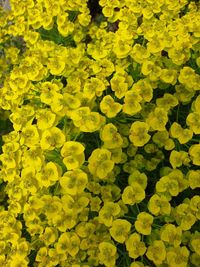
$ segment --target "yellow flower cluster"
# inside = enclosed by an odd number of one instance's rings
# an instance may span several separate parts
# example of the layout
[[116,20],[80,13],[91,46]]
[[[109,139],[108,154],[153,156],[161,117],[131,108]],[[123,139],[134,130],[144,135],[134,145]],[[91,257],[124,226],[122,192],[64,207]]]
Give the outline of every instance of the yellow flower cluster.
[[92,267],[97,266],[116,267],[148,267],[152,266],[165,267],[200,267],[200,198],[199,194],[200,182],[200,45],[200,1],[180,0],[98,0],[10,0],[10,10],[0,7],[0,264],[7,267]]

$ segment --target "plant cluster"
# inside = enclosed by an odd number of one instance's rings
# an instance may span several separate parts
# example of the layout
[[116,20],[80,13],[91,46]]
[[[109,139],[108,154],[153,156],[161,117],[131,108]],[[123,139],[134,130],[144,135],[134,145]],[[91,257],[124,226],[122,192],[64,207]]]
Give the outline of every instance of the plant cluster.
[[151,267],[200,267],[200,198],[199,194],[200,182],[200,31],[200,1],[180,0],[56,0],[11,0],[11,10],[0,9],[0,130],[1,137],[0,172],[0,262],[2,266],[11,267],[37,266],[42,267],[91,267],[98,266],[115,267]]

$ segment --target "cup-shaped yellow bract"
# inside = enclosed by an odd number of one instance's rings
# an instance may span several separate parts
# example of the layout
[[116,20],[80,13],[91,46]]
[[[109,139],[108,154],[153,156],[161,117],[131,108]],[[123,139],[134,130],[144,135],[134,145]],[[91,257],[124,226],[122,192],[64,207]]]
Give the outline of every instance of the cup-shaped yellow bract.
[[149,126],[148,124],[144,122],[136,121],[131,125],[129,138],[132,143],[137,147],[141,147],[147,143],[150,139],[152,137],[148,134]]
[[79,169],[75,169],[70,171],[65,172],[63,176],[60,179],[60,184],[64,192],[69,194],[70,195],[75,196],[73,195],[79,194],[83,192],[87,184],[88,180],[87,174],[83,171]]

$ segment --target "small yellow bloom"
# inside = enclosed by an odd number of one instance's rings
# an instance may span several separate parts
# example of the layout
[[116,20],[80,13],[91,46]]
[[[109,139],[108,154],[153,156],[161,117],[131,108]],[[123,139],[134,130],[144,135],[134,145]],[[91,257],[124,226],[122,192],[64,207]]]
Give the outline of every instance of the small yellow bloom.
[[109,230],[109,231],[111,235],[114,240],[120,243],[124,243],[127,238],[131,228],[131,223],[123,219],[117,219],[112,222],[112,226]]
[[48,129],[43,132],[42,137],[40,143],[42,149],[47,150],[52,150],[56,148],[59,148],[64,144],[65,140],[65,136],[62,131],[58,128],[57,127],[53,127]]
[[199,112],[192,112],[191,114],[190,112],[186,119],[186,122],[189,127],[193,132],[195,134],[200,134],[200,116]]
[[177,71],[172,69],[162,69],[161,75],[160,77],[163,82],[168,83],[174,85],[176,83],[177,79]]
[[117,148],[122,147],[123,141],[123,140],[121,136],[118,132],[117,128],[114,124],[110,123],[107,123],[102,129],[100,133],[100,137],[101,139],[104,143],[103,147],[107,148],[108,149],[113,149]]
[[132,124],[130,130],[130,137],[129,135],[130,141],[135,145],[133,146],[139,147],[143,146],[150,140],[151,136],[148,134],[149,126],[147,123],[138,121]]
[[200,186],[200,171],[198,170],[190,170],[187,174],[188,179],[189,181],[189,185],[192,189],[199,188]]
[[194,144],[196,145],[192,145],[189,150],[189,154],[192,160],[194,165],[200,166],[200,144]]
[[154,194],[150,199],[148,203],[148,208],[151,213],[156,216],[160,214],[163,215],[169,215],[171,211],[171,206],[167,198],[168,197],[162,196],[164,195],[159,196],[158,194]]
[[183,164],[186,165],[190,162],[190,160],[188,156],[188,153],[184,151],[178,151],[174,150],[170,153],[170,157],[169,159],[170,163],[174,169],[178,167],[181,167]]
[[113,43],[115,44],[113,48],[114,53],[116,54],[117,58],[121,58],[119,59],[127,57],[131,50],[131,46],[128,44],[126,40],[118,39],[120,40],[117,40]]
[[112,243],[106,242],[101,242],[99,245],[99,251],[98,258],[101,264],[103,264],[107,267],[114,267],[115,265],[117,249]]
[[106,202],[99,212],[99,221],[104,224],[108,227],[110,227],[112,225],[113,219],[116,216],[120,213],[120,208],[119,204],[111,202]]
[[78,168],[82,165],[85,160],[84,151],[85,147],[80,143],[75,141],[69,141],[65,142],[61,150],[61,154],[63,158],[64,157],[63,161],[68,170],[70,170]]
[[40,110],[36,116],[37,121],[37,125],[39,129],[44,130],[50,128],[55,125],[56,119],[56,115],[49,110],[47,109],[43,109],[41,110]]
[[172,248],[168,251],[167,252],[167,257],[166,255],[167,261],[167,263],[169,267],[184,267],[188,266],[188,263],[189,251],[185,246],[181,246],[183,247]]
[[105,95],[100,104],[100,108],[103,113],[109,118],[112,118],[116,116],[121,110],[122,109],[122,105],[114,101],[114,99],[109,95]]
[[151,226],[153,222],[153,216],[145,212],[142,212],[138,214],[137,219],[135,222],[135,227],[137,231],[138,232],[144,235],[150,235],[151,231]]
[[82,193],[84,190],[88,181],[87,174],[81,170],[80,169],[76,169],[74,170],[65,172],[63,176],[60,179],[60,184],[65,193],[67,193],[73,196],[79,193]]
[[126,248],[130,257],[134,259],[138,258],[140,256],[144,255],[144,254],[146,250],[145,243],[141,241],[141,237],[138,233],[134,233],[129,236],[129,237],[126,241]]
[[22,129],[20,142],[22,146],[23,144],[29,147],[31,147],[37,144],[38,144],[39,140],[39,135],[37,127],[38,126],[32,125],[25,127]]
[[130,186],[127,186],[124,190],[122,194],[122,200],[124,203],[125,204],[133,205],[142,201],[145,197],[145,192],[141,185],[136,182],[132,182]]
[[141,96],[136,92],[133,89],[126,92],[124,100],[123,111],[125,113],[129,115],[134,115],[138,113],[141,109],[141,106],[139,102],[142,100]]
[[148,125],[150,125],[153,130],[161,131],[165,131],[166,130],[165,127],[168,121],[168,113],[164,108],[156,107],[154,111],[150,113],[146,121],[147,121]]
[[163,241],[159,240],[157,240],[153,241],[153,244],[148,247],[146,254],[147,257],[157,265],[158,265],[162,264],[166,257],[166,251],[165,246]]
[[52,75],[56,75],[58,76],[62,74],[65,68],[65,62],[62,57],[58,56],[57,57],[51,58],[49,60],[47,66],[49,70]]
[[128,91],[128,83],[126,83],[126,81],[125,77],[119,74],[115,74],[112,78],[110,82],[111,83],[111,87],[112,91],[116,92],[115,93],[115,96],[120,99],[124,97],[126,92]]
[[176,225],[170,224],[165,224],[161,229],[160,234],[161,240],[162,240],[174,246],[174,247],[178,247],[181,243],[182,237],[182,229],[179,227],[174,226]]
[[128,182],[130,186],[133,182],[136,182],[141,185],[144,190],[146,189],[147,185],[147,175],[146,177],[145,173],[141,173],[137,170],[133,172],[132,172],[128,178]]
[[111,159],[111,152],[108,150],[104,148],[100,148],[93,150],[93,151],[91,155],[88,160],[89,164],[88,166],[90,173],[96,176],[101,179],[105,179],[107,176],[112,170],[114,166],[114,162]]
[[[141,97],[140,101],[143,100],[147,102],[150,102],[153,97],[153,88],[149,80],[147,79],[141,79],[135,83],[134,84],[131,89]],[[134,100],[138,100],[138,96],[137,98]]]

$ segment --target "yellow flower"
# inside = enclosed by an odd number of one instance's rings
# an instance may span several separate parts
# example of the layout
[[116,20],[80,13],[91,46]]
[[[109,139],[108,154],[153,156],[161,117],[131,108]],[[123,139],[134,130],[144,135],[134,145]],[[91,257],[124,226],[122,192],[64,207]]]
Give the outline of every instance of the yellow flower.
[[162,131],[166,130],[165,127],[168,121],[168,114],[166,110],[164,108],[156,107],[154,111],[150,113],[147,119],[148,126],[149,124],[153,130]]
[[55,210],[53,215],[51,219],[54,226],[55,227],[61,232],[63,233],[67,231],[65,230],[69,230],[73,228],[77,223],[77,213],[71,210],[65,211],[62,210],[58,212],[57,213],[57,215]]
[[178,76],[178,78],[179,82],[185,85],[190,89],[191,88],[192,90],[192,80],[195,76],[195,70],[190,67],[186,66],[184,67],[180,70],[179,78]]
[[46,261],[46,259],[48,255],[48,249],[46,247],[42,247],[38,250],[37,254],[36,259],[35,258],[36,262],[40,262],[45,263]]
[[188,153],[184,151],[178,151],[174,150],[170,153],[170,157],[169,159],[170,163],[174,169],[178,167],[180,167],[183,165],[181,164],[187,165],[188,165],[188,164],[190,160],[188,156]]
[[171,267],[184,267],[188,266],[188,263],[189,251],[185,246],[181,246],[183,247],[172,248],[167,251],[167,255],[166,257],[168,266]]
[[135,261],[131,263],[130,267],[144,267],[144,264],[143,263],[138,261]]
[[142,99],[139,94],[132,89],[132,90],[127,91],[125,94],[124,102],[123,107],[123,112],[129,115],[134,115],[138,113],[141,109],[141,107],[140,103],[139,103]]
[[126,83],[125,78],[125,77],[117,73],[112,77],[112,78],[110,82],[111,83],[111,87],[112,91],[116,92],[115,93],[115,96],[120,99],[124,97],[126,92],[128,91],[128,83]]
[[116,163],[120,163],[122,159],[123,151],[122,153],[122,148],[117,148],[110,150],[111,152],[111,160],[115,162]]
[[58,233],[56,228],[52,227],[46,227],[44,232],[41,236],[41,238],[44,242],[46,246],[48,246],[54,243],[56,240],[58,236]]
[[162,51],[164,47],[163,43],[157,38],[153,38],[152,40],[148,42],[147,47],[147,51],[148,51],[153,54],[157,54],[157,53]]
[[133,144],[134,146],[139,147],[143,146],[149,141],[151,137],[148,133],[149,127],[147,123],[138,121],[132,124],[130,130],[130,137],[129,135],[130,140]]
[[65,18],[65,14],[63,17],[62,12],[60,16],[60,14],[57,16],[58,28],[59,33],[64,37],[66,37],[71,33],[74,31],[74,26],[73,22],[72,22]]
[[200,116],[199,112],[192,112],[194,113],[189,113],[189,114],[186,119],[186,122],[189,127],[193,132],[195,134],[200,134]]
[[104,148],[100,148],[93,150],[93,151],[91,155],[88,160],[89,163],[88,166],[90,173],[96,176],[101,179],[105,179],[107,176],[112,170],[114,166],[114,162],[111,159],[111,152],[108,150]]
[[174,138],[177,138],[180,144],[184,144],[188,142],[188,141],[192,139],[193,133],[191,129],[183,129],[180,124],[179,124],[175,122],[171,125],[170,131],[170,135]]
[[67,157],[71,155],[75,155],[76,156],[82,154],[84,152],[85,148],[80,142],[72,141],[68,141],[66,142],[65,142],[60,152],[63,157]]
[[150,57],[150,53],[145,47],[140,44],[135,44],[133,47],[131,52],[130,55],[135,61],[141,64],[143,63],[144,59],[148,59]]
[[24,267],[28,266],[28,262],[27,258],[26,258],[23,256],[17,253],[13,255],[12,255],[11,259],[7,261],[9,267],[10,266],[17,267],[21,266],[19,267]]
[[140,101],[143,99],[144,101],[149,102],[150,102],[153,97],[153,88],[149,80],[147,79],[141,79],[135,83],[134,84],[131,89],[136,92],[138,93],[141,98]]
[[38,41],[39,37],[40,36],[38,32],[32,31],[26,31],[24,34],[24,39],[30,46],[33,45]]
[[37,127],[35,125],[32,125],[25,127],[22,129],[20,142],[22,146],[23,144],[29,147],[31,147],[37,144],[38,144],[39,140],[39,135]]
[[165,246],[163,241],[159,240],[154,240],[156,241],[153,241],[152,245],[149,246],[146,253],[146,256],[157,265],[158,265],[162,264],[166,257],[166,251]]
[[145,190],[147,186],[147,175],[146,177],[145,173],[141,173],[137,170],[133,172],[132,172],[128,178],[128,182],[130,186],[133,182],[135,182],[142,186],[143,189]]
[[183,129],[181,134],[178,138],[178,140],[180,144],[184,144],[188,142],[192,139],[193,135],[193,131],[190,129]]
[[101,264],[103,264],[107,267],[114,267],[115,265],[117,249],[112,243],[106,242],[101,242],[99,245],[99,251],[98,258]]
[[150,235],[151,233],[151,226],[153,222],[153,216],[145,212],[142,212],[137,215],[137,220],[135,222],[135,227],[137,231],[138,232],[144,235]]
[[36,178],[36,170],[32,167],[27,167],[23,169],[22,168],[21,175],[21,181],[20,186],[23,190],[25,194],[25,192],[30,192],[31,194],[35,194],[37,191],[39,186],[38,182]]
[[50,128],[55,125],[56,119],[56,115],[49,110],[47,109],[42,109],[41,111],[40,109],[36,116],[37,122],[37,124],[38,128],[42,130]]
[[162,71],[160,77],[160,78],[163,82],[168,83],[174,85],[176,83],[177,79],[177,71],[172,69],[162,69]]
[[76,232],[81,238],[85,238],[88,237],[95,232],[95,224],[94,224],[90,222],[80,222],[76,227]]
[[80,24],[81,25],[85,27],[86,27],[90,24],[91,18],[91,16],[92,15],[83,13],[78,15],[78,20]]
[[91,112],[89,115],[85,116],[81,122],[81,125],[79,126],[81,131],[86,132],[94,132],[100,129],[101,127],[105,122],[105,117],[104,117],[97,112]]
[[161,76],[162,69],[158,66],[154,65],[153,67],[152,65],[152,69],[151,72],[148,77],[149,77],[149,80],[153,82],[159,80],[160,74]]
[[107,148],[108,149],[112,149],[122,147],[123,141],[122,137],[121,136],[118,132],[117,128],[114,124],[110,123],[107,123],[102,129],[100,133],[100,137],[101,139],[104,143],[103,147]]
[[47,187],[54,184],[55,182],[59,180],[59,178],[61,175],[61,171],[60,166],[59,166],[53,162],[48,162],[42,169],[40,172],[36,174],[36,176],[40,184],[46,187]]
[[159,181],[156,184],[156,191],[159,193],[168,193],[172,196],[177,196],[179,193],[179,184],[177,180],[173,179],[172,179],[168,176],[164,176],[162,177],[161,177]]
[[142,70],[141,68],[142,73],[146,76],[150,74],[151,73],[153,68],[155,64],[151,61],[147,60],[145,60],[142,65]]
[[174,247],[178,247],[181,243],[182,239],[182,229],[179,227],[174,226],[176,225],[170,224],[165,224],[161,229],[160,234],[161,240],[170,244],[174,246]]
[[85,160],[84,152],[85,148],[81,143],[74,141],[69,141],[65,142],[61,150],[61,154],[63,158],[64,157],[63,161],[68,170],[70,170],[78,168],[82,165]]
[[36,146],[33,146],[29,149],[25,151],[24,152],[22,158],[22,162],[24,167],[28,166],[32,166],[33,167],[39,171],[41,168],[45,159],[44,155],[42,154],[42,150],[39,145],[34,145]]
[[127,186],[124,190],[122,194],[122,200],[124,203],[125,204],[133,205],[142,201],[145,197],[145,192],[141,185],[136,182],[132,182],[130,186]]
[[196,254],[197,253],[200,257],[200,245],[199,247],[200,241],[200,236],[198,232],[195,232],[193,236],[192,237],[192,241],[191,239],[190,243],[192,247]]
[[158,194],[154,194],[150,199],[148,203],[148,209],[152,214],[157,216],[157,215],[161,214],[162,215],[169,215],[171,211],[171,206],[167,198],[164,196],[163,195],[159,196]]
[[188,88],[182,84],[177,84],[179,85],[175,85],[175,87],[176,93],[174,94],[177,99],[181,102],[186,103],[190,102],[194,95],[195,95],[195,91],[191,89]]
[[138,258],[140,256],[144,255],[144,254],[146,250],[145,243],[141,241],[141,237],[138,233],[134,233],[129,236],[130,237],[126,240],[125,245],[126,243],[126,248],[130,257],[134,259]]
[[[163,97],[162,98],[158,98],[156,101],[157,106],[166,109],[164,110],[169,110],[174,107],[178,105],[178,101],[176,97],[175,96],[171,94],[165,93]],[[175,124],[177,124],[176,121]]]
[[117,219],[112,222],[112,226],[109,230],[110,234],[114,240],[120,243],[124,243],[127,238],[131,228],[131,223],[123,219]]
[[53,98],[54,100],[56,95],[57,97],[57,92],[59,89],[58,85],[54,83],[50,82],[45,82],[40,84],[41,88],[41,92],[40,96],[41,102],[47,104],[47,105],[51,105],[53,101]]
[[101,96],[103,92],[106,88],[104,82],[97,78],[91,78],[90,80],[86,81],[86,83],[84,85],[83,91],[85,96],[89,99],[92,99],[95,95],[95,94],[99,96]]
[[75,255],[79,252],[80,246],[80,239],[76,233],[74,232],[69,232],[69,241],[70,241],[68,246],[67,247],[67,252],[71,255],[69,256],[75,257]]
[[116,216],[120,213],[120,206],[116,203],[110,202],[106,202],[99,212],[99,221],[104,224],[108,227],[110,227],[112,225],[113,219]]
[[191,210],[196,217],[198,221],[199,219],[200,221],[200,211],[199,207],[200,201],[200,197],[199,195],[195,195],[195,196],[191,198],[190,202],[190,206]]
[[191,146],[189,150],[189,154],[192,160],[194,165],[200,166],[200,144],[195,144]]
[[190,205],[186,203],[182,203],[175,207],[175,212],[174,216],[177,223],[180,227],[181,229],[185,231],[191,229],[191,228],[194,224],[196,222],[196,218],[192,211],[191,210],[189,206]]
[[57,243],[55,245],[56,250],[58,254],[66,254],[67,251],[69,246],[70,241],[69,234],[67,233],[62,233],[59,238]]
[[42,149],[47,150],[52,150],[56,148],[59,148],[64,144],[65,140],[65,136],[62,131],[58,128],[57,127],[53,127],[48,129],[43,132],[42,137],[40,143]]
[[50,58],[48,61],[47,66],[49,70],[52,75],[56,75],[57,76],[62,75],[63,72],[65,68],[65,61],[63,57],[59,56],[53,58]]
[[189,181],[189,185],[192,189],[199,188],[200,186],[200,171],[198,170],[191,170],[187,173],[187,177]]
[[122,107],[122,105],[114,101],[114,99],[109,95],[105,95],[107,96],[104,96],[100,104],[100,108],[103,113],[109,118],[113,118],[114,117],[121,111]]
[[116,38],[119,40],[115,40],[113,48],[114,53],[116,54],[117,58],[121,58],[119,59],[127,57],[131,50],[131,46],[128,44],[126,40],[123,40],[119,38],[121,37]]
[[79,193],[82,193],[84,190],[88,181],[87,174],[81,170],[80,169],[76,169],[74,170],[65,172],[63,176],[60,179],[60,184],[65,193],[67,193],[71,195],[75,195]]
[[193,101],[192,106],[192,110],[198,112],[200,109],[200,96],[196,96],[198,97],[194,100],[196,101]]

